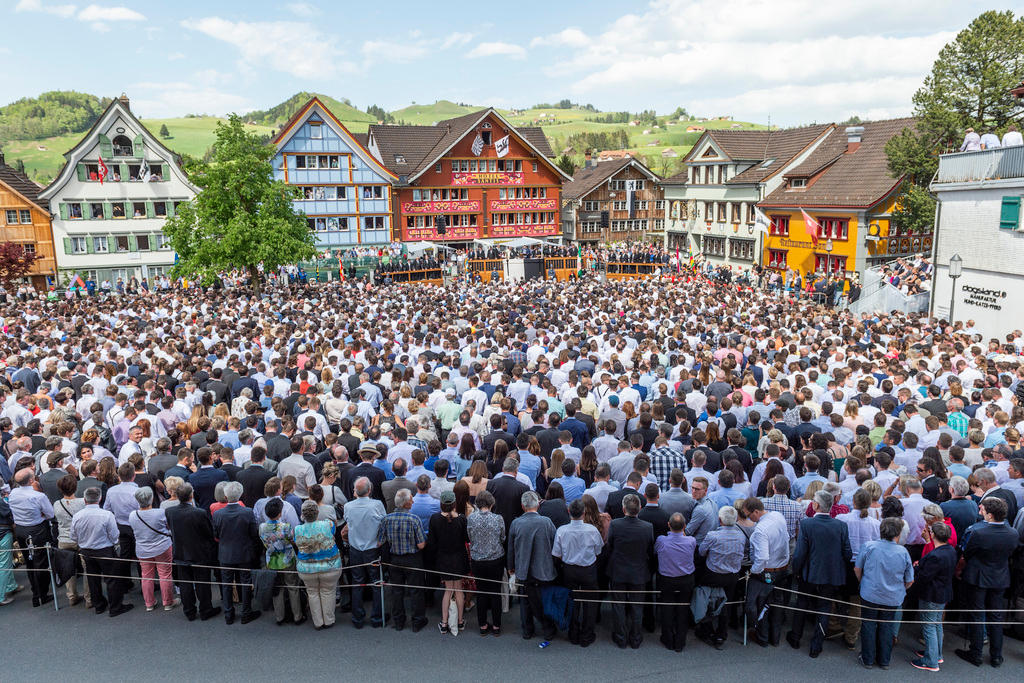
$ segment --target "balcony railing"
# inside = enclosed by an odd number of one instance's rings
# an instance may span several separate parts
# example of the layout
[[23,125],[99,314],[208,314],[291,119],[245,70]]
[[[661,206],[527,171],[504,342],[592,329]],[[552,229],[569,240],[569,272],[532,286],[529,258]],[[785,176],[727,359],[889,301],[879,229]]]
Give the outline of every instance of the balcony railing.
[[941,155],[938,171],[932,184],[963,183],[1018,178],[1024,178],[1024,146],[1013,146],[997,149],[954,153]]

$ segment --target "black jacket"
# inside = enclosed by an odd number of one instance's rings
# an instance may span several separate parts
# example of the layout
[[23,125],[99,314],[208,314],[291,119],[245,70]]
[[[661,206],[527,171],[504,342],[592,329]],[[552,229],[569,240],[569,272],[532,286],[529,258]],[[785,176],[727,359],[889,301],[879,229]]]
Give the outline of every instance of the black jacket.
[[625,496],[629,494],[637,495],[640,498],[641,506],[645,506],[647,501],[644,495],[638,491],[626,486],[616,491],[611,492],[608,496],[605,509],[612,519],[622,518],[624,514],[622,507],[622,502]]
[[609,529],[607,542],[608,564],[608,576],[613,583],[644,584],[650,580],[654,564],[654,530],[652,524],[634,517],[624,517],[612,520]]
[[914,586],[918,599],[929,602],[941,604],[948,604],[952,599],[952,584],[954,571],[958,560],[956,550],[951,545],[947,544],[936,548],[921,558],[916,568]]
[[967,529],[968,538],[963,547],[963,554],[966,561],[962,577],[964,583],[982,588],[1007,588],[1010,584],[1009,560],[1021,542],[1020,536],[1014,528],[1006,524],[992,524],[985,522],[980,522]]
[[261,465],[250,464],[250,466],[242,470],[235,475],[235,481],[241,483],[243,487],[242,501],[245,506],[251,509],[260,498],[264,497],[264,487],[267,481],[273,477],[274,475]]
[[638,518],[652,524],[655,536],[667,535],[669,529],[668,524],[670,515],[663,509],[659,506],[645,505],[638,514]]
[[223,564],[253,567],[258,557],[257,544],[261,543],[257,525],[252,509],[236,504],[230,504],[213,514],[213,528],[218,540],[218,561]]
[[363,462],[358,465],[348,470],[344,475],[344,480],[342,484],[342,489],[347,500],[352,500],[355,498],[354,491],[354,485],[356,480],[361,477],[367,477],[370,481],[372,486],[371,497],[384,502],[383,492],[381,486],[386,479],[385,472],[371,463]]
[[188,504],[166,508],[166,517],[172,536],[173,560],[180,562],[211,565],[216,564],[217,556],[217,545],[210,515],[204,510]]
[[506,532],[512,521],[523,513],[521,500],[522,494],[529,490],[527,486],[511,476],[502,476],[488,481],[486,488],[495,498],[494,512],[501,515],[505,522]]

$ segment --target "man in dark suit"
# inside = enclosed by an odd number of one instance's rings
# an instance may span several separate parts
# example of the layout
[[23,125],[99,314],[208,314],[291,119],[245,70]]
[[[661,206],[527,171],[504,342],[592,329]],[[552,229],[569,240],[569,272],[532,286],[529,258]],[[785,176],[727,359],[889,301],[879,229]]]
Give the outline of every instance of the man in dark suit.
[[507,531],[513,520],[522,514],[522,494],[528,491],[529,487],[516,479],[518,464],[514,458],[505,458],[502,475],[489,480],[486,489],[495,497],[495,504],[493,508],[493,512],[500,514],[504,520]]
[[223,446],[219,452],[220,465],[219,469],[227,475],[229,481],[233,481],[237,480],[237,476],[243,469],[234,463],[234,454],[233,449],[229,446]]
[[264,487],[267,481],[274,476],[264,465],[266,453],[264,448],[257,446],[252,449],[249,465],[237,474],[235,480],[243,485],[242,503],[248,508],[252,508],[258,500],[264,496]]
[[980,468],[974,472],[976,483],[976,493],[981,496],[980,502],[989,498],[997,498],[1003,501],[1006,506],[1005,519],[1011,523],[1015,520],[1018,509],[1016,498],[1012,492],[999,486],[992,468]]
[[482,438],[482,450],[486,452],[490,455],[494,453],[494,446],[497,441],[501,440],[506,442],[511,453],[515,453],[515,443],[516,439],[508,432],[502,429],[502,415],[495,413],[490,416],[490,422],[491,432]]
[[[573,399],[565,405],[567,419],[560,423],[560,430],[567,431],[572,435],[572,445],[577,448],[582,449],[591,442],[591,429],[585,422],[581,420],[580,404],[578,399]],[[590,422],[593,423],[593,418],[590,416]]]
[[639,489],[643,482],[642,476],[636,472],[631,472],[627,477],[625,485],[620,489],[609,493],[606,503],[605,510],[613,520],[624,516],[622,504],[624,497],[630,494],[636,495],[640,498],[641,506],[646,505],[647,501],[644,495],[640,493]]
[[359,449],[360,443],[359,439],[352,435],[350,432],[352,424],[348,418],[342,418],[339,423],[338,444],[345,447],[349,457],[350,461],[356,461],[358,457],[357,453]]
[[258,398],[260,395],[260,389],[258,384],[255,380],[248,376],[248,368],[241,364],[236,367],[239,377],[231,385],[231,395],[232,401],[240,395],[243,388],[249,388],[251,391],[251,398]]
[[649,483],[644,488],[644,496],[646,503],[639,513],[638,518],[652,524],[654,531],[655,537],[668,534],[670,515],[659,506],[659,488],[657,484]]
[[260,611],[252,609],[251,569],[259,558],[258,546],[261,542],[253,510],[238,504],[244,488],[239,482],[229,482],[223,490],[229,504],[215,513],[212,520],[214,532],[219,540],[217,562],[222,566],[221,581],[222,604],[227,625],[234,623],[233,588],[238,588],[241,605],[241,621],[243,625],[260,617]]
[[222,381],[223,371],[221,368],[215,368],[212,373],[212,379],[206,383],[205,391],[213,393],[214,404],[223,403],[227,401],[229,391],[229,387],[226,383]]
[[607,542],[608,572],[613,603],[613,621],[612,640],[621,648],[631,647],[638,650],[643,639],[641,627],[641,606],[628,603],[644,601],[643,587],[651,580],[654,563],[654,532],[652,524],[637,518],[641,508],[640,496],[629,494],[621,501],[625,517],[612,520],[609,529]]
[[[801,594],[797,603],[799,609],[820,612],[816,619],[810,646],[810,657],[816,658],[822,649],[831,609],[829,598],[835,596],[846,584],[848,567],[852,558],[852,552],[847,524],[830,516],[834,496],[823,490],[815,494],[812,505],[816,513],[812,518],[802,520],[792,560],[792,572],[799,578]],[[808,612],[798,611],[794,613],[792,629],[785,638],[794,649],[798,650]]]
[[199,468],[189,476],[188,481],[193,487],[196,505],[208,511],[210,507],[216,500],[214,495],[217,484],[229,479],[228,474],[214,467],[212,463],[212,451],[208,448],[201,448],[196,455],[199,463]]
[[917,473],[922,485],[922,495],[928,500],[935,503],[941,503],[947,492],[948,484],[946,480],[940,478],[933,473],[937,466],[933,459],[929,458],[921,458],[917,464]]
[[551,454],[553,450],[560,447],[559,436],[561,431],[559,427],[560,417],[556,412],[548,416],[549,427],[541,430],[536,433],[536,437],[540,445],[541,451],[540,456],[550,462]]
[[415,483],[409,480],[406,476],[408,465],[404,458],[398,457],[392,465],[392,470],[395,475],[393,479],[385,481],[382,485],[382,491],[385,499],[384,501],[386,512],[390,514],[395,509],[395,496],[400,489],[406,489],[413,495],[417,493]]
[[379,454],[376,449],[369,446],[358,450],[358,455],[361,460],[360,464],[346,472],[343,484],[343,492],[347,500],[351,500],[355,497],[354,486],[356,480],[364,476],[368,478],[372,486],[372,497],[384,503],[382,485],[386,478],[385,472],[372,464]]
[[963,545],[963,557],[966,561],[962,576],[965,592],[965,607],[971,610],[968,615],[972,623],[969,628],[970,650],[955,649],[956,656],[977,666],[982,664],[984,639],[987,629],[991,665],[998,668],[1002,663],[1004,593],[1010,584],[1010,558],[1022,542],[1019,533],[1007,523],[1007,507],[1003,499],[992,496],[984,498],[979,505],[979,512],[984,519],[968,528],[966,540]]
[[184,613],[190,622],[198,618],[206,620],[219,614],[222,609],[212,607],[211,571],[208,567],[217,564],[217,545],[210,516],[206,511],[191,504],[193,493],[192,486],[185,482],[177,491],[178,505],[167,509],[166,516],[172,539],[173,554]]
[[267,423],[266,427],[267,431],[264,437],[267,451],[267,457],[275,462],[279,462],[291,455],[290,437],[294,430],[294,424],[289,420],[285,420],[280,431],[283,433],[278,433],[278,427],[272,421]]

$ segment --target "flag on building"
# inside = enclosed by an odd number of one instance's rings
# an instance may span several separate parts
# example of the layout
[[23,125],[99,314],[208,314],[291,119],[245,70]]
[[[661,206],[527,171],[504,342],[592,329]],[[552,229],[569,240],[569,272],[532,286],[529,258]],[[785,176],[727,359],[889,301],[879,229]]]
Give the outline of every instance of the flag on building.
[[149,164],[147,160],[143,157],[140,168],[139,175],[139,180],[146,183],[150,182],[151,173]]
[[103,184],[104,180],[108,174],[108,169],[103,160],[101,156],[98,159],[98,179],[101,185]]
[[755,214],[755,231],[764,233],[765,236],[770,235],[771,221],[760,209],[755,206],[754,208]]
[[636,180],[626,180],[627,204],[627,209],[630,220],[631,219],[635,218],[635,205],[634,196],[636,189]]
[[510,136],[506,135],[505,137],[498,139],[495,143],[495,150],[499,158],[503,158],[509,153],[510,145]]
[[471,150],[474,155],[479,157],[483,150],[484,144],[483,138],[479,132],[478,132],[472,144]]
[[801,209],[801,213],[804,221],[806,232],[811,238],[813,244],[816,247],[818,243],[818,235],[820,231],[820,224],[809,215],[805,210]]

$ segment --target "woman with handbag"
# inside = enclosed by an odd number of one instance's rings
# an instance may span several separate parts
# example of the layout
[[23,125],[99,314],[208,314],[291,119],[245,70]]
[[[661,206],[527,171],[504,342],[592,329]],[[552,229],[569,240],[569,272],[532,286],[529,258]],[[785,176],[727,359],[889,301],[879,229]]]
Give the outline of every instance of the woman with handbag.
[[147,612],[153,611],[156,607],[154,586],[155,577],[159,577],[160,591],[165,611],[170,611],[180,604],[180,600],[175,598],[172,577],[172,541],[164,510],[153,508],[154,491],[148,487],[141,487],[134,493],[140,507],[129,514],[129,524],[132,528],[135,538],[136,554],[141,566],[142,580],[142,589]]

